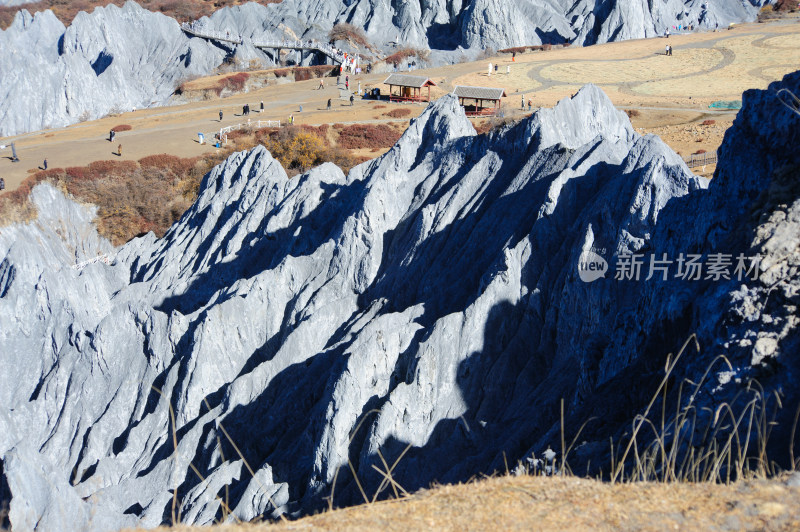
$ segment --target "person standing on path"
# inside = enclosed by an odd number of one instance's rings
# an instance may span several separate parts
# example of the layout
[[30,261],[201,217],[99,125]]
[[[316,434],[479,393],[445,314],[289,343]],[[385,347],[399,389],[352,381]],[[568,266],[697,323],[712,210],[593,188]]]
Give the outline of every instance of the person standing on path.
[[3,178],[0,178],[0,191],[4,190],[5,188],[5,182]]
[[354,97],[351,93],[350,98],[350,106],[353,106],[354,104]]
[[490,62],[488,66],[488,75],[490,78],[492,73],[493,67],[493,66],[491,62]]
[[521,110],[525,111],[525,96],[526,95],[522,94],[521,99]]
[[264,104],[263,100],[261,101],[260,102],[260,112],[263,113],[264,111]]
[[223,118],[223,112],[221,109],[219,112],[219,121],[221,122]]
[[528,99],[528,111],[531,111],[532,109],[532,100],[530,99]]
[[670,49],[669,45],[665,45],[665,56],[668,56],[669,54]]
[[117,154],[120,158],[122,155],[122,147],[121,142],[118,146],[117,150]]
[[331,110],[332,100],[330,99],[328,99],[327,104],[327,110],[329,111]]
[[48,166],[48,163],[46,157],[43,162],[43,169],[46,170],[47,170]]

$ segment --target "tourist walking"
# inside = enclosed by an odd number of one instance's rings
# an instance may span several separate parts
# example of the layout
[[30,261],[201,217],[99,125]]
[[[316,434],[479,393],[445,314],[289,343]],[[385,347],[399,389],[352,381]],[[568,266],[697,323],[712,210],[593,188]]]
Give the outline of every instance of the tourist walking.
[[318,90],[323,90],[325,88],[324,85],[324,80],[321,78],[319,82]]
[[219,121],[221,122],[223,119],[223,112],[221,109],[219,112]]
[[264,104],[263,100],[261,101],[260,102],[260,112],[263,113],[264,111]]
[[493,67],[492,63],[490,62],[488,66],[488,76],[490,77],[492,73]]
[[113,142],[114,140],[115,135],[115,131],[113,129],[109,131],[109,142]]
[[48,166],[48,163],[46,157],[43,162],[43,169],[46,170],[47,170]]
[[330,99],[328,99],[327,104],[327,110],[329,111],[331,110],[332,100]]
[[353,106],[354,104],[354,97],[351,93],[349,100],[350,102],[350,106]]
[[0,191],[4,190],[5,188],[5,182],[3,178],[0,178]]
[[121,157],[122,155],[122,147],[121,142],[118,146],[117,151],[117,155]]
[[531,111],[532,109],[532,100],[530,99],[528,99],[528,111]]
[[525,111],[525,96],[526,95],[522,94],[521,99],[521,110]]

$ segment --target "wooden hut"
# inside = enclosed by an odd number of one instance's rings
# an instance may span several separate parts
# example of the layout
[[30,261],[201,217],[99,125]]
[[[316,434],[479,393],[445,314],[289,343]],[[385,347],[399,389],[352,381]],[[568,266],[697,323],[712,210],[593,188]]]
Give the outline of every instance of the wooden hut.
[[499,111],[502,98],[507,96],[504,89],[500,88],[495,88],[468,86],[456,86],[453,93],[458,97],[461,104],[465,109],[467,116],[481,116],[494,115]]
[[[437,85],[433,81],[426,77],[403,74],[391,74],[383,83],[389,86],[389,97],[390,101],[413,102],[430,102],[430,88]],[[427,96],[423,95],[422,89],[427,87]],[[399,87],[399,93],[395,94],[394,87]]]

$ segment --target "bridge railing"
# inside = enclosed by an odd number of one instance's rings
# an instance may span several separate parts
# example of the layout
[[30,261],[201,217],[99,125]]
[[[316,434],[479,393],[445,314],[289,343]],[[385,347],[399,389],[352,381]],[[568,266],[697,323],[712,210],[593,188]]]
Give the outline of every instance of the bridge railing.
[[240,36],[213,30],[202,27],[195,24],[185,22],[181,24],[182,30],[198,37],[215,40],[229,42],[237,44],[242,44],[243,40]]
[[685,158],[684,160],[688,167],[692,168],[714,164],[716,164],[718,159],[718,155],[716,151],[711,152],[691,154],[689,158]]
[[228,133],[235,130],[239,130],[249,128],[259,129],[266,128],[281,128],[281,120],[259,120],[257,121],[251,121],[244,123],[235,124],[221,128],[218,133],[220,141]]
[[260,48],[283,49],[311,49],[316,50],[327,55],[333,59],[340,62],[344,62],[344,54],[335,49],[332,45],[313,40],[304,41],[300,40],[267,40],[265,41],[253,41],[253,46]]
[[[282,49],[305,49],[316,50],[328,56],[336,62],[344,63],[346,59],[344,54],[328,43],[321,42],[314,40],[263,40],[265,41],[253,40],[253,46],[259,48]],[[239,44],[243,44],[243,38],[238,35],[233,35],[203,27],[195,22],[185,22],[181,24],[182,30],[192,35],[202,38]]]
[[89,265],[94,264],[98,262],[102,262],[108,265],[112,264],[113,258],[107,255],[102,255],[86,260],[76,264],[71,267],[74,269],[80,271]]

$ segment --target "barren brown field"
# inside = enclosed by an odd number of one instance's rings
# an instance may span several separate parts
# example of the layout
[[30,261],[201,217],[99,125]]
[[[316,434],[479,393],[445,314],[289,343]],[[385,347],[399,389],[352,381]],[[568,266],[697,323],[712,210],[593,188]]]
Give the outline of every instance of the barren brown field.
[[[448,93],[457,84],[503,87],[509,92],[504,104],[506,117],[521,118],[529,113],[520,109],[521,96],[532,100],[534,107],[551,106],[577,91],[585,82],[600,85],[619,108],[638,111],[631,121],[641,133],[655,133],[684,157],[703,149],[709,151],[717,148],[736,111],[718,111],[707,108],[715,100],[739,100],[744,89],[765,87],[800,65],[800,35],[797,17],[775,23],[741,25],[732,30],[671,36],[669,40],[675,51],[672,57],[662,55],[666,39],[659,38],[519,54],[514,63],[506,53],[477,62],[455,64],[414,72],[429,77],[437,83],[433,98]],[[6,179],[7,190],[13,190],[47,158],[49,167],[85,166],[92,161],[117,158],[134,160],[161,152],[189,158],[216,150],[210,143],[202,145],[197,142],[197,132],[203,132],[208,140],[221,127],[248,121],[241,114],[245,102],[255,111],[264,101],[264,113],[251,113],[249,121],[280,120],[284,123],[293,115],[296,124],[371,123],[398,120],[385,114],[400,107],[412,111],[406,120],[423,112],[423,104],[396,104],[358,99],[352,108],[329,77],[323,90],[317,90],[319,80],[263,85],[259,82],[248,92],[231,96],[137,111],[54,130],[39,131],[0,140],[0,145],[15,141],[21,161],[13,164],[5,152],[0,160],[0,175]],[[381,87],[385,73],[351,77],[351,89]],[[113,143],[106,141],[109,129],[120,124],[132,125],[132,130],[119,133]],[[218,82],[219,75],[206,80],[194,80],[192,85],[201,87]],[[498,74],[487,75],[488,62],[499,64]],[[699,125],[708,118],[717,121],[714,127]],[[117,144],[123,144],[123,156],[116,155]],[[332,99],[332,110],[326,111],[327,99]],[[696,170],[709,175],[714,168]],[[375,157],[382,151],[364,153]],[[219,110],[225,115],[219,122]]]
[[211,530],[218,532],[243,532],[295,530],[337,530],[360,531],[387,530],[428,530],[457,531],[468,530],[673,531],[677,530],[762,531],[795,531],[800,529],[800,479],[796,473],[776,480],[743,481],[728,485],[704,483],[641,483],[613,484],[577,478],[510,476],[488,479],[466,484],[441,486],[421,491],[406,498],[341,509],[296,520],[272,524],[234,524],[205,528],[179,526],[162,529],[180,532]]

